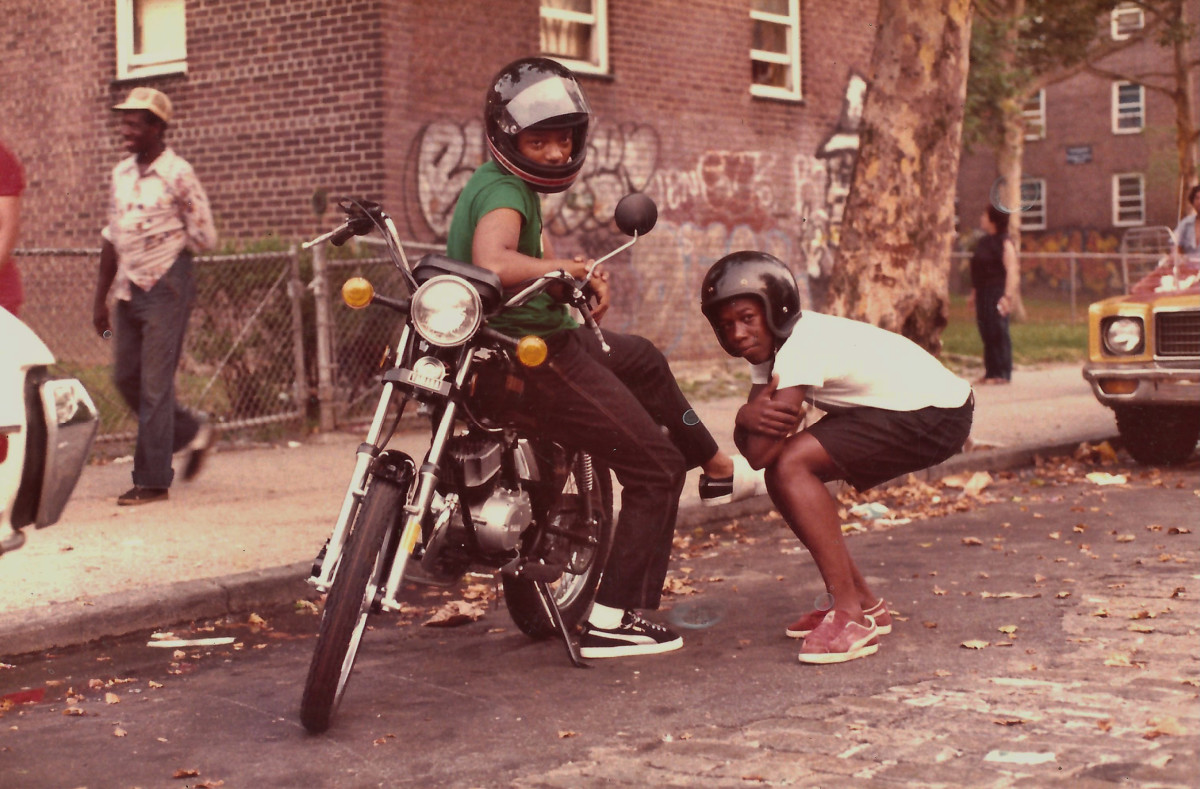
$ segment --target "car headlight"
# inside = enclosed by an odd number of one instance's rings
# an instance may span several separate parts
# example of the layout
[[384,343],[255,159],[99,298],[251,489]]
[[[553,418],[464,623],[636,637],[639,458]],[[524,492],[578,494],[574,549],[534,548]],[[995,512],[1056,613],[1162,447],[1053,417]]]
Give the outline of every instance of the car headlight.
[[444,347],[452,347],[464,343],[477,331],[482,321],[482,306],[479,294],[462,279],[449,275],[439,275],[428,280],[415,292],[411,300],[410,316],[418,333],[431,344]]
[[1140,319],[1127,317],[1117,317],[1107,322],[1103,331],[1103,339],[1106,352],[1116,355],[1130,355],[1140,352],[1144,345],[1144,328],[1143,323]]

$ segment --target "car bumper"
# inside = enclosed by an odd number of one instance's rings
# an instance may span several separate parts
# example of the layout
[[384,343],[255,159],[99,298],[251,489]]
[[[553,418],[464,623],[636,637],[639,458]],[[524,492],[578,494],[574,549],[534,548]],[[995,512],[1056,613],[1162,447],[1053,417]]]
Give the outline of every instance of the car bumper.
[[1182,369],[1166,368],[1154,365],[1122,365],[1088,364],[1083,368],[1083,376],[1091,385],[1094,393],[1100,403],[1109,407],[1116,407],[1124,405],[1192,405],[1200,407],[1200,365],[1194,368]]

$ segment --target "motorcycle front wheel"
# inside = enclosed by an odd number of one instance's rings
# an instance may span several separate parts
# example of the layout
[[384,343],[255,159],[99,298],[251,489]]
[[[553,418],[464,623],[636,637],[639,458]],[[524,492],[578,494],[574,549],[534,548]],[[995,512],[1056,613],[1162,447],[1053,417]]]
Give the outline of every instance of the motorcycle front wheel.
[[316,645],[301,701],[301,722],[310,733],[320,733],[327,730],[347,685],[379,585],[383,582],[387,553],[383,548],[389,534],[395,539],[397,520],[402,514],[407,492],[409,474],[401,472],[396,480],[375,475],[371,480],[326,600]]
[[[536,536],[537,543],[527,555],[533,559],[543,559],[549,563],[565,561],[567,568],[562,577],[549,586],[567,629],[573,629],[587,614],[593,601],[611,544],[613,513],[613,491],[610,471],[579,451],[572,459],[561,491],[543,519],[553,528]],[[545,638],[556,634],[556,628],[544,608],[533,581],[527,577],[504,575],[502,581],[505,602],[511,618],[521,631],[532,638]],[[589,485],[587,469],[590,464],[593,469]]]

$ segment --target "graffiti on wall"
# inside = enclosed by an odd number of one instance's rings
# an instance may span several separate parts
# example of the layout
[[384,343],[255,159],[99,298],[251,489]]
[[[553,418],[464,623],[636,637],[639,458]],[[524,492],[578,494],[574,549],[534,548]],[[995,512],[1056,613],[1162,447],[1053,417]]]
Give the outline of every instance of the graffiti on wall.
[[[726,253],[742,249],[762,249],[789,263],[797,274],[805,304],[810,306],[809,281],[827,277],[832,268],[859,145],[859,129],[867,83],[854,74],[848,81],[837,127],[815,150],[794,155],[790,168],[780,152],[714,148],[700,153],[687,167],[664,166],[663,141],[656,127],[638,123],[606,124],[595,129],[589,143],[587,162],[574,186],[565,193],[545,196],[544,207],[547,232],[563,240],[558,251],[599,255],[621,242],[611,221],[617,200],[633,190],[647,193],[659,204],[660,224],[622,261],[613,261],[621,274],[614,278],[614,314],[623,316],[615,329],[643,334],[668,351],[696,329],[663,308],[663,304],[691,304],[707,266]],[[455,201],[475,168],[487,158],[481,122],[435,122],[423,129],[417,141],[417,185],[420,217],[439,239],[447,235]]]

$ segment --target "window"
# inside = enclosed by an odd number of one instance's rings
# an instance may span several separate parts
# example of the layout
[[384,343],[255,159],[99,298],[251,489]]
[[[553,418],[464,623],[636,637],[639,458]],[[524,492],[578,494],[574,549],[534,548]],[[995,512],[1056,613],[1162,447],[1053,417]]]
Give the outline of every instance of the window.
[[1138,133],[1144,128],[1144,88],[1140,84],[1128,82],[1113,82],[1113,93],[1112,128],[1114,134]]
[[1028,230],[1042,230],[1046,228],[1046,183],[1044,179],[1022,178],[1020,193],[1021,217],[1021,228]]
[[1110,17],[1111,36],[1113,40],[1126,40],[1132,35],[1145,27],[1144,10],[1135,3],[1125,2],[1120,4],[1112,10]]
[[1025,140],[1037,140],[1046,138],[1046,123],[1045,90],[1043,89],[1025,102],[1022,111],[1025,127]]
[[1139,172],[1113,175],[1113,226],[1124,226],[1145,225],[1145,206],[1144,177]]
[[126,79],[170,73],[186,72],[186,35],[185,0],[117,0],[116,10],[117,58],[117,79]]
[[751,0],[752,47],[750,52],[751,66],[751,94],[757,96],[797,100],[801,98],[800,76],[800,0]]
[[608,72],[606,0],[541,0],[540,11],[540,42],[542,53],[558,60],[576,72],[604,74]]

